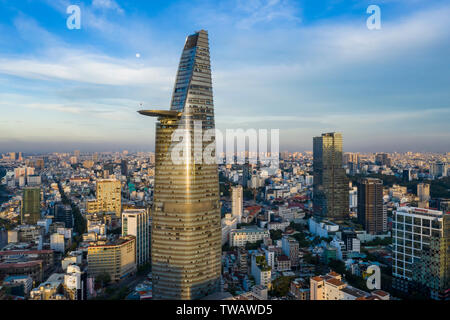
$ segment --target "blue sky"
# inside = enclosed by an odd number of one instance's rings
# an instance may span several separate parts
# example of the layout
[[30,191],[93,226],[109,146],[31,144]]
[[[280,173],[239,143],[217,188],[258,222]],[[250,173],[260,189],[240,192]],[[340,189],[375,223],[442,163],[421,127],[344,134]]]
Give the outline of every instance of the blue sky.
[[[179,59],[186,35],[200,29],[208,29],[210,37],[217,128],[222,129],[231,128],[280,129],[281,150],[300,151],[312,150],[312,137],[324,132],[339,131],[343,133],[345,151],[419,151],[450,152],[450,5],[448,1],[416,0],[373,0],[369,1],[313,0],[295,1],[287,0],[165,1],[111,0],[0,0],[0,152],[14,151],[35,152],[83,150],[88,151],[128,150],[145,151],[154,149],[154,120],[137,115],[139,106],[168,108]],[[81,7],[81,30],[69,30],[66,26],[66,9],[71,3]],[[368,30],[366,8],[374,3],[381,8],[381,30]]]

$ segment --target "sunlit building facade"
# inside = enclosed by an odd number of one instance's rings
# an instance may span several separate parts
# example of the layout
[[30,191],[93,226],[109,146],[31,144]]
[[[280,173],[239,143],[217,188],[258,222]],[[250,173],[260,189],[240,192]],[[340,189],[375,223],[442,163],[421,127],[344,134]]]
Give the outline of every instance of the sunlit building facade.
[[[152,237],[151,241],[153,282],[153,299],[198,299],[215,292],[219,290],[221,271],[221,227],[217,161],[203,161],[202,155],[209,152],[215,157],[215,137],[213,133],[205,142],[201,134],[210,129],[214,133],[214,111],[208,35],[207,31],[202,30],[188,37],[182,54],[172,98],[170,111],[139,111],[143,115],[159,117],[156,126],[155,185],[152,215]],[[178,128],[185,133],[176,141],[172,141],[172,137]],[[181,142],[186,147],[181,154],[176,151]],[[173,156],[174,151],[178,156],[175,162]],[[200,144],[195,144],[195,139],[200,139]]]
[[122,208],[121,207],[121,183],[119,180],[111,179],[104,179],[97,181],[96,196],[96,201],[87,201],[86,205],[88,213],[111,212],[115,212],[117,217],[121,217]]

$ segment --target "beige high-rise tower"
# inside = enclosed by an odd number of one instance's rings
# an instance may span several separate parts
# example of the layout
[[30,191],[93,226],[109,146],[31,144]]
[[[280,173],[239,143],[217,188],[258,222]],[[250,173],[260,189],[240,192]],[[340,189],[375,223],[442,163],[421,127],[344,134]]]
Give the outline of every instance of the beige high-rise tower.
[[241,221],[243,210],[243,187],[240,185],[232,187],[231,186],[232,194],[232,215],[237,218],[237,223],[241,223]]
[[[151,240],[153,283],[153,299],[198,299],[215,292],[219,290],[221,273],[221,232],[218,170],[216,162],[208,163],[201,156],[213,146],[215,158],[215,135],[204,141],[199,133],[214,128],[214,112],[208,35],[207,31],[202,30],[187,37],[181,58],[171,104],[171,109],[162,111],[148,110],[139,112],[144,115],[158,117],[156,128],[155,182],[154,199],[152,214],[152,233]],[[173,154],[180,144],[187,146],[180,159],[174,159]],[[172,140],[179,130],[183,131],[187,134]],[[194,142],[200,138],[200,144]]]
[[117,180],[111,179],[103,179],[97,181],[96,196],[96,201],[89,201],[86,203],[87,211],[88,213],[109,212],[115,212],[117,217],[121,217],[121,182]]

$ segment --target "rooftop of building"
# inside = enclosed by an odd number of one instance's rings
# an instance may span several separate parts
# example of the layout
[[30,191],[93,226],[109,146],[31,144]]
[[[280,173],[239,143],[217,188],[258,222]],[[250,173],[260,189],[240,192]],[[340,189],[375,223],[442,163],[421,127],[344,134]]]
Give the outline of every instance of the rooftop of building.
[[339,280],[335,278],[329,278],[331,279],[326,279],[326,282],[332,285],[337,286],[341,286],[346,285],[345,283],[340,280]]
[[10,263],[0,263],[0,269],[17,268],[23,268],[35,266],[40,265],[44,262],[41,260],[35,260],[33,261],[22,262]]
[[325,279],[324,277],[320,276],[314,276],[316,277],[312,277],[311,279],[317,282],[324,281]]
[[26,275],[15,275],[13,276],[9,276],[7,277],[3,280],[5,283],[10,282],[17,280],[23,280],[30,279],[30,277]]
[[40,290],[40,288],[53,288],[57,287],[63,283],[64,281],[65,274],[61,274],[55,273],[48,278],[46,282],[40,284],[37,288],[33,289],[33,291],[38,290]]
[[440,217],[443,215],[443,212],[438,210],[427,209],[414,207],[404,206],[403,207],[399,207],[396,211],[398,213],[403,213],[429,215],[433,216]]
[[359,289],[350,286],[346,286],[346,287],[341,289],[341,291],[358,298],[359,297],[367,297],[368,295],[368,293]]
[[21,255],[38,254],[50,254],[54,252],[53,250],[11,250],[9,251],[0,251],[0,256],[9,255]]
[[288,257],[285,255],[280,255],[277,257],[277,261],[289,261],[289,257]]
[[246,226],[239,229],[234,229],[230,232],[233,232],[248,233],[253,232],[269,232],[267,231],[269,230],[265,229],[255,226]]
[[131,235],[127,235],[129,236],[125,236],[111,239],[106,240],[106,242],[105,244],[93,245],[89,245],[89,247],[110,247],[119,246],[131,241],[135,240],[135,237]]
[[371,293],[382,297],[389,296],[389,293],[386,292],[382,290],[376,290]]
[[200,299],[203,300],[224,300],[229,299],[233,297],[229,292],[217,292]]

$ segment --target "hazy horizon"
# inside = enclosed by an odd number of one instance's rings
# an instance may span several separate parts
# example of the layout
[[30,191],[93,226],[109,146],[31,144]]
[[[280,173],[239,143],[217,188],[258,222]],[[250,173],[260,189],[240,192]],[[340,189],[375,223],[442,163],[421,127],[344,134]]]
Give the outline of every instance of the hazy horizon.
[[234,0],[210,2],[202,0],[184,1],[137,1],[92,0],[76,1],[81,9],[81,30],[70,30],[66,27],[68,0],[0,1],[0,152],[69,152],[77,149],[91,151],[124,150],[153,150],[154,144],[155,120],[141,116],[136,112],[142,102],[145,109],[168,108],[185,37],[199,29],[208,29],[210,40],[216,127],[220,129],[280,129],[280,150],[312,150],[312,138],[326,132],[342,132],[345,152],[450,152],[450,3],[442,0],[414,0],[377,1],[381,11],[381,30],[369,30],[366,25],[368,7],[373,1]]

